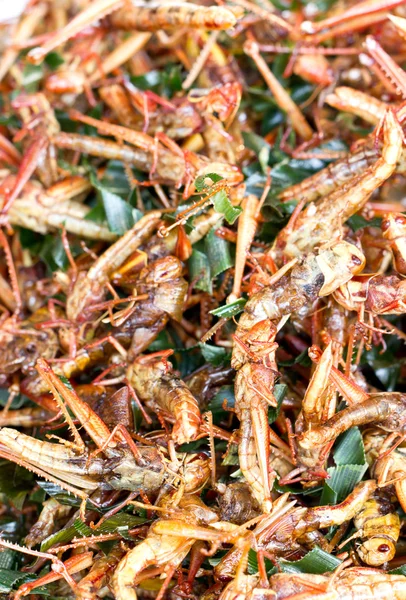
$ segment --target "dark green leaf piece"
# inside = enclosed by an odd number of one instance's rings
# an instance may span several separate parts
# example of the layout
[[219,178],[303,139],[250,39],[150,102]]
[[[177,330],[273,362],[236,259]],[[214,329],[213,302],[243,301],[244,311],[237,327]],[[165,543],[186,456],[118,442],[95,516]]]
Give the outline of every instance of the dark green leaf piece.
[[23,573],[18,571],[14,571],[9,569],[0,569],[0,593],[5,594],[9,593],[14,589],[18,587],[24,583],[32,581],[36,579],[36,575],[27,573]]
[[[331,478],[326,483],[329,488],[335,492],[336,496],[335,502],[340,503],[352,492],[354,488],[362,479],[368,468],[367,464],[362,465],[341,465],[336,467],[328,468],[327,470]],[[321,505],[329,503],[327,501],[323,491],[320,503]]]
[[313,549],[301,559],[297,561],[291,561],[281,560],[280,565],[283,572],[290,573],[302,573],[321,574],[334,571],[341,563],[341,560],[317,547]]
[[199,346],[201,350],[203,356],[206,361],[215,366],[218,366],[222,364],[226,361],[229,354],[227,350],[223,347],[215,346],[199,342]]
[[234,262],[231,257],[229,243],[215,234],[215,229],[212,229],[206,236],[204,241],[205,253],[209,262],[211,277],[214,278],[234,265]]
[[353,427],[338,437],[333,454],[334,460],[337,466],[344,465],[365,465],[366,460],[362,436],[358,428],[359,427]]
[[90,179],[92,184],[98,192],[102,201],[106,216],[109,229],[114,233],[121,235],[130,229],[134,224],[134,219],[132,209],[132,207],[119,196],[109,190],[106,186],[99,182],[93,174],[91,174]]
[[195,288],[205,291],[211,294],[212,292],[212,282],[209,262],[207,256],[202,252],[196,248],[194,248],[191,256],[188,261],[188,264],[190,279],[195,281]]
[[246,301],[244,298],[240,298],[233,302],[219,307],[210,311],[210,313],[220,318],[231,318],[239,313],[243,312]]

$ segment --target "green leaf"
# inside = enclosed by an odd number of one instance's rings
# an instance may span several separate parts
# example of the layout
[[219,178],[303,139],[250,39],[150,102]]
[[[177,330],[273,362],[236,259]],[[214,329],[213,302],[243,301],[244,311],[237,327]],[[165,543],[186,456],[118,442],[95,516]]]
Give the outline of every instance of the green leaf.
[[58,377],[63,384],[68,390],[73,391],[75,390],[67,377],[63,375],[58,375]]
[[[224,189],[214,194],[210,199],[216,211],[223,215],[229,224],[233,224],[243,210],[239,207],[234,207],[231,203]],[[222,177],[214,173],[208,173],[210,174],[203,175],[196,178],[194,184],[197,192],[200,193],[206,190],[210,192],[210,187],[207,183],[207,179],[210,179],[213,183],[217,183],[223,179]]]
[[330,479],[324,483],[331,489],[327,491],[325,496],[324,489],[320,501],[321,505],[327,504],[327,499],[330,495],[330,490],[334,491],[336,495],[335,502],[340,503],[352,492],[354,488],[362,479],[368,468],[368,464],[360,465],[342,465],[335,467],[331,467],[327,469],[330,476]]
[[226,220],[229,224],[233,224],[240,215],[242,211],[241,207],[234,207],[231,203],[225,191],[226,190],[220,190],[210,199],[213,203],[215,210],[221,214],[223,214]]
[[321,574],[334,571],[342,562],[341,560],[317,547],[313,549],[301,559],[297,561],[291,561],[281,560],[280,565],[283,572],[290,573],[302,573]]
[[14,589],[27,582],[34,581],[37,577],[36,575],[29,573],[23,573],[18,571],[14,571],[9,569],[0,569],[0,593],[3,594],[10,593]]
[[102,223],[106,221],[106,215],[104,207],[102,203],[98,201],[96,205],[91,208],[91,209],[84,217],[85,220],[89,220],[98,223]]
[[122,235],[134,225],[134,220],[132,212],[132,207],[119,196],[108,189],[101,183],[96,178],[92,173],[90,179],[92,184],[97,190],[101,198],[106,215],[107,221],[110,231]]
[[[79,507],[81,503],[80,499],[65,491],[63,488],[56,484],[48,481],[42,480],[38,480],[37,483],[49,496],[53,497],[57,500],[62,504],[77,507]],[[91,504],[92,508],[95,507]]]
[[222,386],[216,394],[211,400],[208,405],[208,410],[215,414],[215,413],[224,412],[223,403],[225,399],[228,407],[232,408],[235,406],[235,402],[234,387],[230,385],[225,385],[227,386]]
[[308,349],[306,349],[297,356],[296,358],[284,361],[280,361],[278,365],[285,367],[289,367],[298,364],[308,367],[310,367],[312,363],[312,362],[308,354]]
[[3,548],[0,552],[0,571],[4,569],[11,569],[16,566],[18,560],[18,556],[17,552],[12,550],[8,548]]
[[213,183],[217,183],[223,179],[223,177],[215,173],[207,173],[209,174],[202,175],[196,178],[194,182],[194,186],[195,186],[197,192],[201,192],[206,189],[210,187],[207,182],[209,178]]
[[216,235],[214,227],[205,237],[204,243],[205,251],[209,264],[212,278],[216,277],[221,273],[233,266],[234,262],[231,257],[229,243],[225,240]]
[[20,467],[8,462],[2,462],[0,468],[0,493],[4,494],[7,498],[18,511],[22,509],[26,497],[32,488],[32,481],[33,477],[31,473]]
[[320,505],[333,505],[337,504],[337,498],[338,494],[331,488],[328,482],[329,481],[325,481],[323,485],[321,498],[320,499]]
[[229,444],[227,448],[221,464],[224,466],[239,466],[239,463],[238,448],[237,444]]
[[122,512],[120,512],[110,517],[105,521],[103,522],[101,526],[95,529],[99,534],[120,532],[125,529],[131,529],[141,524],[146,522],[146,518]]
[[79,537],[89,537],[93,535],[95,530],[91,528],[87,525],[80,519],[76,519],[73,524],[73,526],[75,530]]
[[40,548],[42,552],[46,552],[50,548],[56,545],[63,545],[68,543],[77,535],[77,531],[74,525],[62,529],[52,534],[42,541]]
[[68,259],[64,248],[60,236],[56,237],[52,235],[47,235],[43,238],[43,242],[38,253],[40,257],[46,264],[49,270],[52,272],[59,269],[64,270],[68,267]]
[[229,355],[229,352],[225,348],[211,345],[199,342],[199,346],[201,350],[203,356],[206,361],[215,366],[219,366],[224,363]]
[[[9,408],[14,410],[21,408],[26,404],[31,402],[27,397],[22,394],[18,394],[13,400]],[[9,390],[5,388],[1,389],[0,387],[0,406],[5,407],[9,399],[10,395]]]
[[270,425],[275,421],[279,414],[283,400],[286,394],[288,389],[286,384],[276,384],[274,388],[274,396],[277,402],[277,407],[270,407],[268,410],[268,421]]
[[169,63],[158,70],[153,70],[143,75],[137,76],[130,76],[130,82],[141,90],[149,91],[148,90],[154,91],[162,96],[171,98],[176,92],[180,92],[182,89],[182,78],[181,73],[182,69],[179,64]]
[[258,158],[262,170],[265,174],[268,169],[269,162],[271,151],[271,147],[264,139],[264,138],[252,132],[242,132],[244,143],[248,148],[255,152]]
[[128,181],[125,167],[121,161],[110,160],[108,163],[100,183],[111,192],[119,196],[123,199],[129,201],[129,197],[132,197],[132,191]]
[[23,67],[22,78],[22,85],[28,93],[35,93],[39,87],[39,83],[43,77],[43,69],[41,65],[33,65],[28,63]]
[[168,96],[166,97],[172,98],[176,92],[182,91],[182,84],[181,69],[180,65],[176,64],[171,65],[169,64],[161,71],[162,81],[162,88],[161,95]]
[[364,447],[362,436],[358,428],[359,427],[353,427],[338,437],[333,454],[336,465],[364,465],[366,462]]
[[231,303],[224,305],[210,311],[209,312],[214,315],[220,318],[226,318],[228,319],[242,312],[246,303],[246,299],[240,298],[235,301]]
[[[250,549],[248,555],[248,567],[247,569],[249,574],[252,575],[258,573],[258,566],[257,553],[252,549]],[[277,572],[277,570],[269,559],[265,558],[264,561],[266,570],[268,577],[273,574]]]
[[46,552],[49,548],[59,544],[66,544],[76,537],[86,537],[109,533],[120,533],[125,538],[128,530],[146,522],[145,518],[138,516],[121,512],[106,519],[99,528],[92,529],[79,519],[76,519],[72,525],[61,530],[51,535],[42,542],[41,547],[41,551]]
[[53,51],[53,52],[48,53],[45,58],[44,61],[51,70],[55,70],[65,62],[64,57],[63,59],[62,55],[57,52]]
[[212,282],[209,262],[207,256],[196,248],[194,248],[191,256],[188,261],[188,265],[190,280],[195,280],[195,288],[205,291],[211,294],[212,292]]
[[215,567],[216,566],[220,563],[222,559],[227,553],[227,551],[225,550],[221,550],[217,552],[215,556],[208,558],[208,562],[211,566]]
[[404,564],[399,567],[395,569],[389,571],[388,574],[393,575],[401,575],[406,576],[406,564]]
[[382,218],[376,217],[372,219],[368,220],[360,215],[356,214],[349,218],[346,222],[351,228],[355,232],[365,227],[375,227],[380,228],[381,226]]

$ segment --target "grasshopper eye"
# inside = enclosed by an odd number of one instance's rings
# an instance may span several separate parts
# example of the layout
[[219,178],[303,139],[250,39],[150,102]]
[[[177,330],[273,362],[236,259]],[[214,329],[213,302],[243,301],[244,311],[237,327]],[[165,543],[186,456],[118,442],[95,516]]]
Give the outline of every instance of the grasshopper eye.
[[362,263],[361,259],[357,256],[352,254],[351,259],[354,265],[358,266],[362,264]]

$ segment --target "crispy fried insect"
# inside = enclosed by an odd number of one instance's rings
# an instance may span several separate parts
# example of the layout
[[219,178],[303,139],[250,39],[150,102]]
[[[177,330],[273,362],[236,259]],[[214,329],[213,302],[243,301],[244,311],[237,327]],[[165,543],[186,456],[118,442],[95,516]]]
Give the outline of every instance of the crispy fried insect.
[[[313,303],[317,298],[331,293],[362,270],[364,265],[364,257],[357,247],[346,242],[340,242],[329,248],[321,249],[318,254],[310,254],[297,264],[291,263],[291,271],[287,275],[283,275],[276,284],[265,288],[252,296],[245,306],[244,312],[239,321],[236,335],[243,339],[252,327],[260,321],[269,319],[276,324],[284,317],[299,310],[304,306],[308,306],[310,311]],[[236,369],[240,368],[245,361],[242,350],[239,345],[235,343],[233,352],[232,365]]]
[[269,469],[269,427],[267,421],[267,407],[277,405],[273,396],[274,381],[277,370],[275,359],[277,326],[280,320],[306,306],[310,311],[313,303],[318,297],[329,293],[337,286],[340,279],[347,280],[363,266],[363,256],[353,245],[342,242],[329,249],[322,251],[317,255],[308,255],[301,264],[293,264],[289,274],[281,276],[274,287],[269,286],[253,295],[247,303],[238,324],[232,358],[232,366],[238,370],[235,383],[236,411],[241,422],[239,451],[240,467],[252,490],[253,494],[266,513],[271,509],[270,492],[275,474]]
[[15,373],[20,370],[25,374],[32,372],[39,357],[43,357],[47,359],[51,359],[55,357],[59,346],[56,333],[51,328],[44,328],[38,329],[35,327],[49,321],[49,313],[47,308],[40,308],[27,319],[18,323],[13,319],[7,320],[2,326],[0,330],[0,342],[1,346],[0,355],[0,373],[8,375]]
[[346,87],[337,87],[334,91],[326,97],[326,102],[330,105],[340,110],[350,112],[362,118],[373,125],[377,125],[385,115],[387,108],[387,104],[361,91]]
[[[14,544],[8,546],[16,550],[44,558],[52,560],[51,572],[31,582],[21,585],[13,597],[19,600],[24,596],[32,594],[32,590],[42,586],[64,578],[74,592],[76,588],[75,580],[70,576],[90,567],[93,561],[93,552],[87,552],[68,558],[64,563],[51,554],[44,553],[27,549]],[[2,540],[2,546],[8,543]]]
[[[114,271],[114,281],[130,287],[130,294],[136,285],[137,295],[132,307],[109,317],[109,321],[114,327],[112,334],[111,328],[103,329],[93,342],[77,350],[76,355],[65,359],[54,367],[55,372],[68,378],[84,372],[89,368],[104,361],[110,357],[115,347],[110,342],[121,344],[120,352],[127,358],[126,348],[130,362],[148,347],[171,318],[178,322],[181,318],[187,287],[186,281],[181,277],[182,265],[179,260],[170,255],[154,262],[136,275],[131,283],[131,276],[125,278],[119,271]],[[77,315],[80,321],[92,320],[97,311],[101,311],[111,305],[110,301],[95,303],[91,294],[92,284],[96,290],[99,284],[96,279],[92,279],[86,289],[77,286],[74,298],[88,304],[88,310]],[[42,379],[35,375],[31,375],[22,381],[23,392],[32,399],[48,390]],[[105,295],[106,290],[102,287],[97,293]],[[110,272],[109,264],[106,271]],[[84,274],[85,281],[88,275]]]
[[[305,450],[320,448],[332,441],[341,433],[354,426],[373,423],[377,425],[385,431],[403,433],[406,429],[406,425],[404,413],[406,405],[406,397],[404,394],[392,392],[370,394],[368,398],[364,401],[349,407],[340,412],[335,415],[325,423],[310,430],[303,433],[298,439],[298,443],[301,448]],[[312,466],[315,463],[311,459]]]
[[395,600],[404,600],[406,596],[406,578],[402,575],[391,575],[375,569],[359,567],[353,567],[330,576],[309,574],[275,574],[270,579],[271,590],[275,593],[275,600],[304,600],[310,598],[317,600],[355,600],[355,598],[365,600],[373,600],[377,598],[391,598]]
[[25,543],[28,548],[31,548],[39,544],[55,530],[56,524],[58,521],[69,515],[73,507],[61,504],[54,498],[50,498],[44,502],[41,512],[37,521],[31,528],[25,539]]
[[197,401],[187,386],[173,371],[173,367],[167,359],[169,351],[162,352],[139,357],[130,365],[126,377],[133,387],[139,399],[158,412],[162,410],[174,417],[175,421],[172,433],[173,440],[178,444],[190,442],[198,435],[201,422],[201,415]]
[[160,98],[151,92],[140,92],[127,82],[126,89],[118,84],[102,87],[99,92],[103,100],[113,111],[119,122],[124,126],[142,130],[152,136],[163,131],[170,139],[181,139],[187,137],[202,127],[202,119],[193,104],[184,100],[170,102]]
[[399,274],[405,276],[406,274],[406,217],[400,213],[389,213],[383,217],[381,227],[384,238],[389,241],[393,256],[394,267]]
[[[218,515],[212,510],[205,506],[198,496],[190,495],[182,498],[175,509],[171,509],[170,498],[165,499],[163,504],[164,512],[164,518],[156,520],[152,525],[146,539],[127,553],[115,571],[112,584],[114,594],[117,600],[134,600],[138,597],[134,587],[137,579],[147,567],[154,565],[160,568],[158,572],[167,575],[166,585],[170,582],[175,570],[187,555],[191,549],[196,539],[209,539],[210,531],[202,528],[218,521]],[[213,539],[221,534],[213,528],[211,532]],[[182,532],[184,527],[188,533]],[[196,529],[196,537],[193,536]]]
[[292,223],[283,229],[276,239],[272,251],[273,258],[281,265],[283,257],[289,259],[299,256],[304,252],[309,252],[317,245],[341,238],[342,234],[340,224],[344,224],[347,219],[362,208],[372,193],[394,172],[402,151],[403,140],[401,127],[392,111],[387,111],[384,121],[384,144],[381,158],[361,175],[354,178],[345,187],[313,204],[309,204],[299,215],[294,218]]
[[378,484],[384,486],[394,482],[397,497],[404,511],[406,504],[406,453],[404,448],[397,448],[381,457],[379,456],[373,468],[374,477],[377,477]]
[[349,281],[334,292],[334,299],[344,307],[349,310],[357,311],[359,315],[359,320],[363,322],[364,313],[367,312],[374,316],[389,314],[404,314],[405,310],[405,292],[406,288],[405,281],[401,276],[395,275],[374,275],[355,277]]
[[[128,445],[129,437],[123,428],[119,426],[115,435],[107,427],[94,411],[57,377],[44,360],[39,359],[38,368],[52,392],[71,428],[75,442],[66,445],[44,442],[8,428],[0,429],[0,455],[54,482],[83,499],[88,498],[91,493],[100,488],[134,491],[141,490],[158,490],[167,478],[173,478],[172,471],[167,469],[169,462],[154,446],[137,446],[132,442]],[[80,437],[65,407],[65,402],[74,413],[105,458],[93,456]],[[204,468],[199,472],[201,460],[194,456],[197,460],[185,474],[185,490],[190,485],[195,486],[208,478],[209,474]],[[186,459],[190,462],[193,455],[189,455]]]
[[377,567],[394,558],[396,551],[396,543],[399,537],[401,524],[399,517],[389,499],[386,495],[380,493],[367,500],[361,511],[357,514],[354,520],[354,526],[359,530],[362,544],[356,547],[357,552],[363,562],[371,566]]
[[114,244],[107,249],[102,256],[98,258],[87,273],[80,273],[73,288],[72,292],[67,299],[66,311],[68,318],[75,322],[83,322],[92,316],[87,310],[90,304],[94,304],[103,300],[106,294],[109,278],[121,265],[153,232],[159,221],[160,215],[159,211],[153,211],[143,217],[123,236]]
[[[304,546],[322,544],[324,540],[319,530],[334,525],[339,525],[352,519],[362,510],[365,504],[374,492],[377,486],[374,480],[359,483],[345,500],[336,506],[320,506],[312,508],[296,507],[294,501],[287,502],[287,495],[279,497],[275,502],[271,512],[257,524],[252,533],[254,538],[250,540],[247,532],[246,537],[252,548],[255,544],[257,551],[265,551],[276,557],[290,556]],[[241,546],[238,542],[222,559],[215,569],[217,579],[223,581],[228,580],[234,577],[242,553]],[[318,534],[316,541],[311,537],[314,533]]]
[[144,31],[153,31],[161,29],[172,29],[184,26],[190,28],[213,30],[221,30],[230,28],[236,24],[236,18],[233,12],[226,7],[214,6],[207,7],[184,2],[162,4],[150,3],[129,6],[125,5],[110,17],[111,26],[118,29]]
[[[11,225],[23,227],[42,234],[58,231],[63,227],[69,232],[86,238],[107,241],[113,241],[118,237],[105,226],[85,218],[90,211],[89,207],[74,199],[90,189],[89,182],[81,177],[69,177],[46,189],[37,181],[32,179],[25,184],[23,192],[19,194],[8,210],[8,220]],[[16,185],[16,176],[5,172],[0,185],[1,192],[7,196]]]
[[254,518],[259,515],[259,506],[252,498],[249,487],[245,482],[237,482],[229,484],[220,499],[219,504],[220,517],[222,521],[226,521],[240,525]]
[[96,556],[91,568],[87,575],[80,580],[75,590],[75,596],[77,600],[93,600],[98,597],[98,591],[102,589],[110,580],[113,573],[125,553],[120,544],[116,544],[107,555]]

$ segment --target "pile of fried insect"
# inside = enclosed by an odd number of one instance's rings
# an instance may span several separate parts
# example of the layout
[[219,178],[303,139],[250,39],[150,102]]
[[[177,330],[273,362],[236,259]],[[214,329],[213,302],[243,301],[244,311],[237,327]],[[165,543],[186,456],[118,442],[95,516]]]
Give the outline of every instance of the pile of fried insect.
[[316,2],[234,0],[226,3],[30,0],[18,21],[0,25],[0,595],[5,598],[152,599],[251,600],[341,600],[406,599],[406,541],[402,536],[406,505],[406,357],[402,317],[406,309],[406,70],[406,1]]

